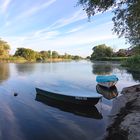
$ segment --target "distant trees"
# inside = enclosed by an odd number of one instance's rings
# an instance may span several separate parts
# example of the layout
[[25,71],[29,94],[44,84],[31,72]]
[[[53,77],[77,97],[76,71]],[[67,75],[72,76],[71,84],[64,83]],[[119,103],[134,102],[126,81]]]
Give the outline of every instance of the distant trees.
[[41,59],[45,60],[46,58],[50,58],[51,57],[51,53],[47,51],[41,51],[39,52]]
[[140,45],[136,45],[138,46],[133,47],[134,54],[136,55],[140,55]]
[[35,59],[36,57],[36,52],[34,50],[26,48],[17,48],[17,51],[16,51],[14,56],[18,56],[23,57],[27,60],[30,61]]
[[113,49],[111,47],[104,45],[106,44],[100,44],[102,45],[98,45],[94,47],[93,47],[92,51],[93,49],[93,53],[91,55],[91,59],[98,59],[106,57],[111,57],[113,54]]
[[9,53],[10,47],[8,43],[1,39],[0,40],[0,57],[9,57]]
[[58,58],[59,56],[58,52],[54,51],[52,51],[52,58]]
[[15,52],[14,56],[18,57],[22,57],[29,61],[35,60],[38,61],[47,61],[49,58],[49,60],[52,59],[71,59],[75,60],[83,58],[77,55],[73,56],[74,55],[70,55],[65,53],[64,55],[60,55],[57,51],[53,51],[47,50],[49,51],[43,51],[37,52],[31,49],[25,48],[17,48],[16,52]]
[[119,49],[119,51],[115,53],[115,56],[119,57],[123,57],[127,56],[127,50],[125,49]]

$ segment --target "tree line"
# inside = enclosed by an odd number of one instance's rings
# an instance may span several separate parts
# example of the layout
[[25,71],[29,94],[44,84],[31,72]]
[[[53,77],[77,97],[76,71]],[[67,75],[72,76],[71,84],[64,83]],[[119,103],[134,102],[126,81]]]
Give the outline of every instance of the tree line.
[[94,46],[92,50],[93,50],[93,51],[90,57],[91,60],[106,60],[106,58],[108,58],[115,57],[113,58],[119,57],[123,57],[121,58],[125,57],[128,57],[136,55],[140,55],[140,47],[138,46],[126,49],[119,49],[117,52],[113,51],[113,49],[111,47],[104,44],[99,45],[95,46]]
[[17,56],[23,57],[27,60],[29,61],[33,60],[42,61],[46,61],[48,59],[71,59],[78,60],[76,59],[81,59],[83,58],[77,55],[72,55],[65,53],[64,55],[60,55],[57,51],[52,51],[50,50],[46,51],[42,51],[38,52],[28,48],[17,48],[16,52],[15,52],[14,56],[19,57]]
[[45,50],[38,52],[28,48],[17,48],[17,49],[14,55],[10,56],[12,55],[9,55],[10,47],[8,43],[1,39],[0,40],[0,58],[6,59],[6,58],[8,59],[10,57],[16,57],[17,59],[19,58],[23,58],[28,61],[46,61],[52,59],[71,59],[75,60],[82,59],[82,57],[78,55],[72,55],[65,53],[64,55],[60,55],[57,51],[50,51],[52,50],[44,51]]

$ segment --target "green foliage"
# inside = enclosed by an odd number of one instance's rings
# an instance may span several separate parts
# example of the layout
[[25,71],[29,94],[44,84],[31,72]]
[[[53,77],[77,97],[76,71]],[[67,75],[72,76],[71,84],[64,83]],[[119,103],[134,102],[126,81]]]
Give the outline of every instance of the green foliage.
[[125,57],[127,54],[126,50],[124,49],[120,49],[116,54],[117,57]]
[[90,59],[90,56],[87,56],[86,59]]
[[140,45],[136,45],[138,46],[133,47],[134,55],[140,55]]
[[104,12],[111,8],[113,9],[114,15],[113,19],[112,19],[114,23],[114,32],[118,34],[120,38],[122,36],[123,36],[133,45],[140,45],[140,0],[103,0],[78,0],[78,4],[81,5],[82,5],[88,16],[89,17],[96,14],[96,13],[100,12]]
[[92,66],[93,69],[92,70],[93,74],[100,75],[109,75],[113,70],[113,68],[111,64],[107,64],[103,63],[105,64],[99,63],[96,64],[95,62]]
[[123,66],[127,67],[129,70],[135,71],[139,71],[140,73],[140,55],[136,55],[131,57],[127,59],[125,59],[127,60],[123,62],[122,65]]
[[[98,58],[95,60],[100,61],[123,61],[127,59],[129,57],[104,57],[102,58]],[[93,58],[93,60],[94,60],[94,59]]]
[[112,48],[105,45],[105,44],[101,44],[103,45],[100,45],[93,47],[92,51],[93,49],[93,53],[91,55],[91,59],[97,59],[107,57],[111,57],[113,53],[113,49]]
[[73,60],[77,60],[82,59],[80,56],[76,55],[72,57]]
[[52,51],[52,58],[58,58],[59,56],[58,52],[54,51]]
[[36,52],[34,50],[30,49],[22,48],[18,48],[17,51],[16,51],[14,56],[18,56],[23,57],[27,60],[29,61],[34,60],[36,56]]
[[49,55],[48,51],[42,51],[38,54],[40,54],[40,56],[44,61],[46,58],[50,58],[50,53]]
[[9,55],[9,53],[10,47],[8,43],[0,39],[0,57],[8,57]]
[[48,51],[48,58],[51,58],[52,54],[52,53],[49,49]]

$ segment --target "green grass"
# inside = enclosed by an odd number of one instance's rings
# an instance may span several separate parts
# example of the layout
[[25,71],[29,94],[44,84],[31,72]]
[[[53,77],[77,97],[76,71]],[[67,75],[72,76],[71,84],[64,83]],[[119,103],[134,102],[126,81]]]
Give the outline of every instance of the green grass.
[[0,58],[0,62],[9,62],[20,63],[24,63],[28,61],[22,57],[18,57],[10,56],[11,57],[4,58]]
[[136,55],[136,56],[129,57],[129,58],[122,62],[122,66],[127,67],[129,70],[136,71],[140,72],[140,55]]
[[123,61],[128,59],[128,57],[104,57],[102,58],[98,58],[94,60],[101,61]]

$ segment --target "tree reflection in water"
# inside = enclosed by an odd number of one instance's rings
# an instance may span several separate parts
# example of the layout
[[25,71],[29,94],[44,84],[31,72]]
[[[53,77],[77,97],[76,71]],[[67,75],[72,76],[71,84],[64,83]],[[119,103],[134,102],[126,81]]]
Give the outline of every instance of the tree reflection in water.
[[92,73],[98,75],[106,75],[110,74],[113,70],[113,66],[111,64],[107,63],[94,63],[92,66]]
[[139,81],[140,83],[140,71],[136,72],[129,70],[126,71],[129,73],[130,73],[135,81]]
[[4,81],[8,80],[8,79],[10,76],[9,64],[5,63],[1,64],[0,65],[0,83],[2,83]]
[[35,64],[27,63],[29,64],[17,64],[15,65],[18,73],[21,74],[30,74],[34,71],[35,67]]

